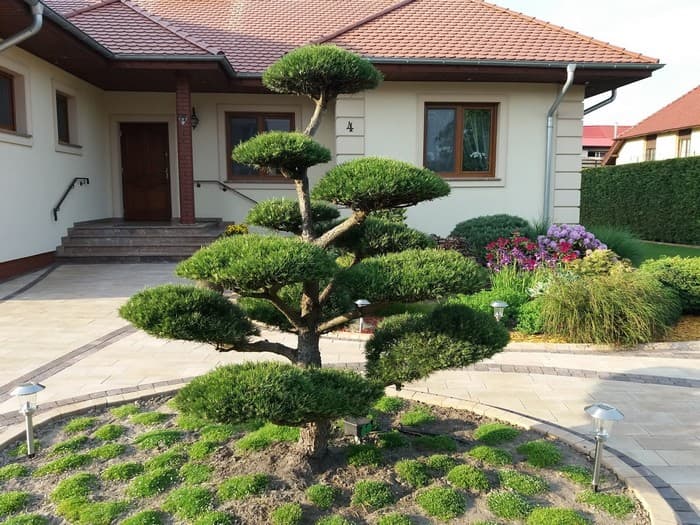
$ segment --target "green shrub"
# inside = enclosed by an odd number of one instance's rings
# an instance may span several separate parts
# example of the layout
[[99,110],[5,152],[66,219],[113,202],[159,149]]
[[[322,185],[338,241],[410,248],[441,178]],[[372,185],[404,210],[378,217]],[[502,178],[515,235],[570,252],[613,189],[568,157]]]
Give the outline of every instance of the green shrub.
[[299,440],[300,433],[300,429],[297,427],[279,426],[272,423],[268,423],[259,429],[248,434],[236,442],[236,449],[240,451],[257,451],[262,450],[276,443],[285,442],[295,442]]
[[132,415],[130,419],[132,423],[143,425],[154,425],[159,424],[165,421],[171,417],[167,414],[159,412],[143,412],[138,414]]
[[446,474],[448,472],[458,464],[457,460],[456,460],[450,456],[443,454],[434,454],[425,459],[426,465],[436,473],[441,476]]
[[565,465],[559,469],[564,476],[574,482],[580,485],[587,486],[592,483],[592,474],[591,470],[585,467],[577,465]]
[[376,525],[410,525],[413,523],[408,516],[403,514],[397,513],[392,513],[380,517]]
[[495,515],[501,518],[508,519],[519,519],[524,520],[532,510],[533,508],[529,501],[519,494],[511,491],[496,491],[487,495],[487,505],[490,511]]
[[512,440],[520,434],[520,430],[507,424],[499,423],[483,423],[474,431],[473,436],[476,439],[488,445],[495,445]]
[[139,406],[132,403],[123,405],[110,409],[110,413],[115,417],[119,419],[125,419],[140,412],[141,410]]
[[373,509],[382,508],[394,502],[394,497],[388,485],[379,481],[363,480],[356,483],[353,491],[352,500],[352,505],[359,505]]
[[0,494],[0,517],[4,517],[18,512],[25,509],[29,505],[30,499],[30,494],[27,492],[13,491],[9,491],[4,493]]
[[397,252],[409,249],[423,249],[435,247],[435,242],[431,237],[424,233],[409,227],[406,224],[370,217],[361,224],[353,228],[344,234],[334,242],[334,246],[352,253],[361,259]]
[[587,231],[593,233],[597,239],[605,244],[609,250],[611,250],[622,258],[627,259],[634,265],[637,266],[643,261],[644,253],[643,245],[640,239],[627,228],[623,227],[607,226],[586,226]]
[[164,513],[156,510],[146,510],[138,513],[123,520],[120,525],[165,525],[166,522]]
[[406,446],[409,444],[409,440],[403,435],[399,432],[395,430],[391,430],[393,431],[379,433],[377,437],[377,444],[380,448],[391,449],[401,448]]
[[261,362],[220,367],[209,373],[194,379],[178,393],[175,399],[178,407],[184,412],[200,414],[212,420],[227,423],[233,423],[255,419],[271,421],[276,424],[298,426],[306,422],[349,416],[365,416],[371,406],[383,393],[383,389],[379,384],[369,381],[356,373],[338,370],[313,368],[304,369],[291,365],[269,362]]
[[0,467],[0,481],[6,481],[17,478],[21,477],[25,477],[29,475],[29,469],[25,466],[17,463],[13,463]]
[[483,471],[470,465],[462,465],[452,468],[447,475],[447,480],[454,486],[458,488],[474,491],[482,491],[487,490],[490,486],[489,482]]
[[80,519],[80,513],[85,506],[90,502],[84,498],[70,498],[59,502],[56,506],[56,514],[64,518],[68,523],[77,523]]
[[633,269],[628,261],[622,260],[613,251],[605,249],[598,249],[583,257],[572,261],[566,262],[564,266],[566,271],[581,277],[590,277],[615,273],[631,273]]
[[540,334],[543,332],[544,328],[542,316],[542,301],[537,298],[525,303],[518,310],[518,321],[516,325],[516,330],[524,334],[532,335],[535,334]]
[[336,499],[340,493],[339,489],[327,484],[317,484],[308,488],[305,493],[308,500],[321,509],[326,510],[332,507]]
[[214,511],[212,512],[205,513],[202,517],[195,521],[195,525],[234,525],[236,519],[231,515],[221,511]]
[[495,320],[492,314],[478,312],[459,304],[447,304],[436,307],[431,313],[397,315],[385,319],[377,328],[365,348],[368,376],[384,383],[398,385],[426,377],[436,370],[466,366],[500,352],[508,342],[509,336],[507,329]]
[[443,435],[438,435],[434,436],[419,436],[413,439],[412,443],[417,448],[423,450],[449,452],[454,452],[457,448],[457,443],[451,436]]
[[501,487],[513,490],[521,494],[529,496],[546,492],[550,489],[546,480],[540,477],[527,474],[512,470],[502,470],[498,472]]
[[33,476],[38,477],[44,476],[50,474],[59,474],[82,467],[90,463],[92,459],[88,454],[76,454],[72,453],[62,457],[54,461],[45,464],[35,470],[32,474]]
[[[13,448],[8,451],[8,455],[11,457],[21,457],[26,456],[28,451],[27,446],[26,440],[25,442],[20,442],[17,446]],[[35,439],[34,442],[34,446],[35,452],[38,452],[42,447],[40,442]]]
[[199,430],[201,439],[218,444],[223,444],[227,442],[235,435],[242,430],[237,425],[225,424],[210,424]]
[[485,248],[487,244],[500,238],[510,238],[512,233],[516,231],[527,237],[533,237],[529,223],[525,219],[515,216],[504,214],[481,216],[458,223],[453,230],[450,235],[462,238],[466,241],[469,254],[482,261],[485,259]]
[[428,472],[428,467],[423,463],[417,460],[406,459],[398,461],[394,466],[398,479],[406,483],[413,488],[427,486],[430,481],[430,476]]
[[48,525],[49,521],[46,517],[38,514],[21,514],[12,516],[3,522],[4,525]]
[[208,456],[220,446],[218,443],[211,442],[206,440],[199,440],[189,446],[188,453],[191,459],[203,459]]
[[175,430],[154,430],[141,434],[134,439],[134,442],[138,448],[145,450],[149,450],[162,447],[169,447],[183,439],[183,435],[181,431]]
[[[93,434],[94,438],[101,441],[112,441],[117,439],[120,437],[126,432],[126,428],[124,426],[116,424],[106,424],[97,429]],[[119,408],[133,407],[133,405],[127,405]]]
[[327,516],[317,520],[315,525],[355,525],[354,523],[342,516],[336,515],[331,516]]
[[[251,208],[246,219],[247,223],[275,230],[294,233],[300,236],[302,229],[302,220],[298,200],[287,198],[271,198],[258,203]],[[334,206],[321,201],[311,201],[311,214],[314,225],[328,223],[339,217],[339,210]]]
[[652,277],[640,272],[628,273],[615,273],[593,277],[569,279],[562,277],[554,280],[545,293],[541,296],[544,333],[564,338],[573,343],[637,344],[652,341],[665,333],[669,326],[677,320],[680,314],[680,306],[677,297]]
[[129,509],[129,503],[121,501],[104,501],[102,502],[95,502],[85,503],[77,508],[77,519],[73,521],[78,525],[112,525],[120,515],[124,514]]
[[55,489],[51,492],[50,499],[55,503],[68,499],[77,498],[86,499],[88,495],[96,489],[98,485],[98,481],[95,475],[88,473],[79,473],[62,480],[57,484]]
[[700,257],[667,257],[659,259],[646,261],[640,269],[656,278],[664,285],[673,290],[679,295],[683,312],[689,314],[700,314]]
[[510,453],[502,449],[484,445],[473,447],[468,453],[468,455],[486,464],[494,466],[503,466],[513,464],[513,459]]
[[492,290],[483,290],[471,295],[459,295],[449,301],[468,307],[485,315],[493,316],[493,307],[490,305],[495,301],[504,301],[509,305],[504,311],[502,322],[510,326],[514,324],[519,315],[519,311],[522,305],[526,304],[530,298],[529,294],[511,290]]
[[178,469],[188,461],[188,456],[181,446],[179,446],[153,457],[145,462],[144,466],[146,470],[150,470],[164,468],[169,468]]
[[557,446],[544,440],[537,440],[524,443],[517,447],[517,452],[525,456],[529,464],[538,467],[549,467],[554,466],[560,463],[562,458],[561,452]]
[[129,480],[140,474],[145,470],[142,464],[133,462],[122,463],[113,465],[107,468],[102,472],[101,477],[106,480],[113,480],[120,481]]
[[95,448],[87,452],[88,455],[94,459],[98,459],[104,461],[118,457],[126,452],[127,448],[124,444],[109,443]]
[[406,405],[406,401],[400,398],[396,397],[387,396],[383,396],[374,404],[373,409],[389,414],[396,414],[403,409]]
[[213,494],[207,489],[196,487],[184,487],[173,491],[168,495],[163,504],[163,509],[174,514],[182,520],[191,520],[207,511],[212,510],[213,504]]
[[400,423],[405,426],[418,426],[433,422],[437,419],[436,417],[429,408],[421,406],[414,406],[403,414],[400,419]]
[[596,492],[590,490],[586,490],[577,496],[577,501],[587,504],[604,511],[616,518],[623,518],[635,510],[635,502],[630,498],[624,495]]
[[697,204],[700,200],[700,185],[698,181],[700,162],[699,157],[690,157],[587,169],[582,173],[581,194],[581,222],[585,224],[602,224],[628,228],[643,239],[675,243],[700,244],[700,221],[692,220],[697,218]]
[[382,456],[381,451],[372,445],[364,444],[359,444],[355,445],[350,445],[347,450],[347,464],[359,467],[362,466],[379,466],[382,461]]
[[442,521],[446,521],[464,514],[466,507],[466,502],[464,497],[458,492],[452,488],[440,487],[435,487],[424,490],[416,496],[416,501],[421,508],[430,516],[432,516]]
[[589,525],[590,521],[573,509],[557,508],[552,508],[538,507],[533,510],[527,519],[526,525]]
[[177,470],[173,468],[158,468],[146,472],[134,478],[131,482],[126,491],[128,495],[138,498],[146,498],[164,492],[178,482],[179,478]]
[[270,477],[264,474],[254,474],[252,475],[243,475],[232,477],[225,481],[219,486],[218,495],[221,500],[226,501],[233,499],[243,499],[253,495],[257,495],[263,493],[267,488],[270,481]]
[[87,436],[83,435],[79,435],[54,445],[48,452],[51,456],[62,455],[69,453],[76,452],[86,446],[89,440]]
[[84,431],[89,429],[93,427],[97,422],[98,418],[85,416],[86,417],[77,417],[73,419],[65,425],[63,429],[65,432],[70,434]]
[[179,474],[186,484],[191,485],[204,483],[210,480],[214,470],[212,466],[206,464],[190,462],[183,465],[179,470]]
[[181,429],[187,431],[196,431],[201,429],[211,424],[212,423],[196,415],[192,414],[179,414],[175,421],[175,425]]
[[272,525],[298,525],[301,521],[303,513],[302,508],[298,503],[288,503],[282,505],[271,512],[271,521]]

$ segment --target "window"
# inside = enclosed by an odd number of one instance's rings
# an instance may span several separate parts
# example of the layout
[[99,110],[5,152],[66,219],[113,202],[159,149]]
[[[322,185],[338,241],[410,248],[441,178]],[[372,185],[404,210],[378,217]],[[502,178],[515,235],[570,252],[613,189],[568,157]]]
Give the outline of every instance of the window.
[[15,101],[14,84],[14,78],[0,70],[0,129],[12,131],[16,131]]
[[280,175],[257,170],[248,166],[237,163],[230,160],[230,152],[239,144],[262,132],[271,131],[291,131],[295,129],[294,113],[226,113],[226,136],[228,164],[227,177],[229,181],[258,181],[262,180],[277,181],[287,180]]
[[656,152],[656,135],[650,135],[646,137],[645,144],[645,156],[644,161],[651,161],[655,160]]
[[427,168],[446,176],[461,177],[493,177],[495,173],[495,155],[497,104],[475,104],[471,103],[459,104],[437,104],[429,103],[425,108],[424,165]]
[[69,97],[59,92],[56,92],[56,111],[57,133],[59,143],[66,145],[71,143],[69,103]]
[[691,156],[691,129],[686,129],[678,132],[678,146],[677,157],[687,157]]

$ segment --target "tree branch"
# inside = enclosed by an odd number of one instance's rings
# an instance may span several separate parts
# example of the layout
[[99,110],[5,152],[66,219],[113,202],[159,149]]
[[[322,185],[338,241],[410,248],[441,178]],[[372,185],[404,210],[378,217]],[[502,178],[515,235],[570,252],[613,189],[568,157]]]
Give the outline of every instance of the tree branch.
[[322,115],[326,108],[327,104],[326,95],[325,93],[321,93],[319,99],[313,99],[315,103],[315,109],[313,114],[308,124],[303,133],[308,136],[313,137],[321,123]]
[[326,286],[319,295],[319,305],[323,305],[329,298],[333,290],[333,289],[335,282],[335,278],[333,278]]
[[302,222],[302,228],[301,237],[303,241],[310,242],[313,240],[313,222],[310,198],[309,180],[306,172],[302,178],[294,181],[297,194]]
[[354,211],[353,214],[344,221],[328,231],[313,241],[318,247],[325,248],[335,240],[351,229],[351,228],[364,222],[367,216],[367,212],[361,211]]
[[242,343],[238,345],[234,345],[216,344],[216,350],[220,352],[238,351],[239,352],[268,352],[283,356],[290,360],[295,365],[297,361],[297,349],[289,347],[280,343],[276,343],[265,339],[263,340]]
[[342,326],[353,320],[376,312],[389,303],[376,303],[363,308],[361,312],[360,309],[356,309],[331,319],[320,324],[317,329],[318,335],[327,333],[338,327]]
[[303,321],[300,314],[282,300],[277,294],[277,289],[269,289],[262,292],[247,292],[239,294],[243,297],[247,297],[266,300],[270,302],[274,306],[283,314],[294,328],[298,330],[303,327]]

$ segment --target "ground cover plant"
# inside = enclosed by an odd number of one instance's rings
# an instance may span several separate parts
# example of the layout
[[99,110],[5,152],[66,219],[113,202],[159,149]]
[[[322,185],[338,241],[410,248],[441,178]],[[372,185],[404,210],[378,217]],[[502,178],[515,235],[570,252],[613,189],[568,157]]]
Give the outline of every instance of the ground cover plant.
[[[15,443],[0,451],[0,470],[12,465],[25,467],[30,476],[10,477],[0,482],[0,494],[13,494],[0,501],[7,523],[30,525],[63,522],[78,525],[161,525],[186,522],[193,525],[319,523],[336,523],[402,525],[409,523],[441,523],[452,518],[459,523],[506,524],[505,515],[518,515],[521,524],[550,525],[571,517],[571,525],[578,525],[580,516],[592,522],[637,525],[647,519],[612,474],[605,472],[601,493],[590,496],[589,460],[555,442],[561,462],[551,467],[531,466],[533,443],[541,443],[539,434],[524,430],[495,446],[482,444],[475,438],[488,430],[504,429],[501,424],[455,410],[412,403],[383,402],[389,412],[378,411],[375,423],[379,426],[360,446],[335,429],[327,456],[312,469],[290,441],[275,441],[258,450],[241,450],[236,444],[265,425],[251,425],[231,433],[203,458],[194,460],[189,454],[210,424],[194,424],[190,431],[178,425],[179,416],[163,397],[141,404],[141,412],[161,411],[171,416],[148,428],[148,432],[176,430],[181,434],[178,442],[146,450],[135,445],[145,428],[125,418],[123,435],[106,444],[124,447],[124,454],[108,460],[95,459],[72,470],[35,476],[31,473],[72,454],[91,456],[106,443],[92,438],[80,451],[56,458],[49,451],[73,435],[65,430],[72,417],[37,427],[37,436],[45,445],[32,460],[10,456]],[[448,438],[456,445],[453,451],[434,453],[412,445],[417,435]],[[432,413],[433,421],[398,432],[402,415],[420,411]],[[382,434],[400,434],[408,443],[400,447],[379,447]],[[108,410],[91,413],[97,428],[111,423],[115,418]],[[351,451],[369,454],[372,461],[353,464]],[[499,451],[508,458],[505,465],[492,465],[481,459],[500,456]],[[546,508],[524,515],[530,507]]]

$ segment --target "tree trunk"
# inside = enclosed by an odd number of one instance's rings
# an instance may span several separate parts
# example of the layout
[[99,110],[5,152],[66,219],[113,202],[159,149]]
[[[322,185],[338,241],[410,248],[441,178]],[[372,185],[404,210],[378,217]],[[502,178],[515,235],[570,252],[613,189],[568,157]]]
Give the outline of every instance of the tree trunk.
[[300,437],[298,444],[300,454],[305,457],[314,458],[322,458],[327,452],[331,426],[330,421],[325,420],[306,424],[301,428]]
[[299,365],[306,367],[321,367],[321,359],[319,345],[320,336],[313,331],[300,331],[298,335],[298,356],[297,361]]

